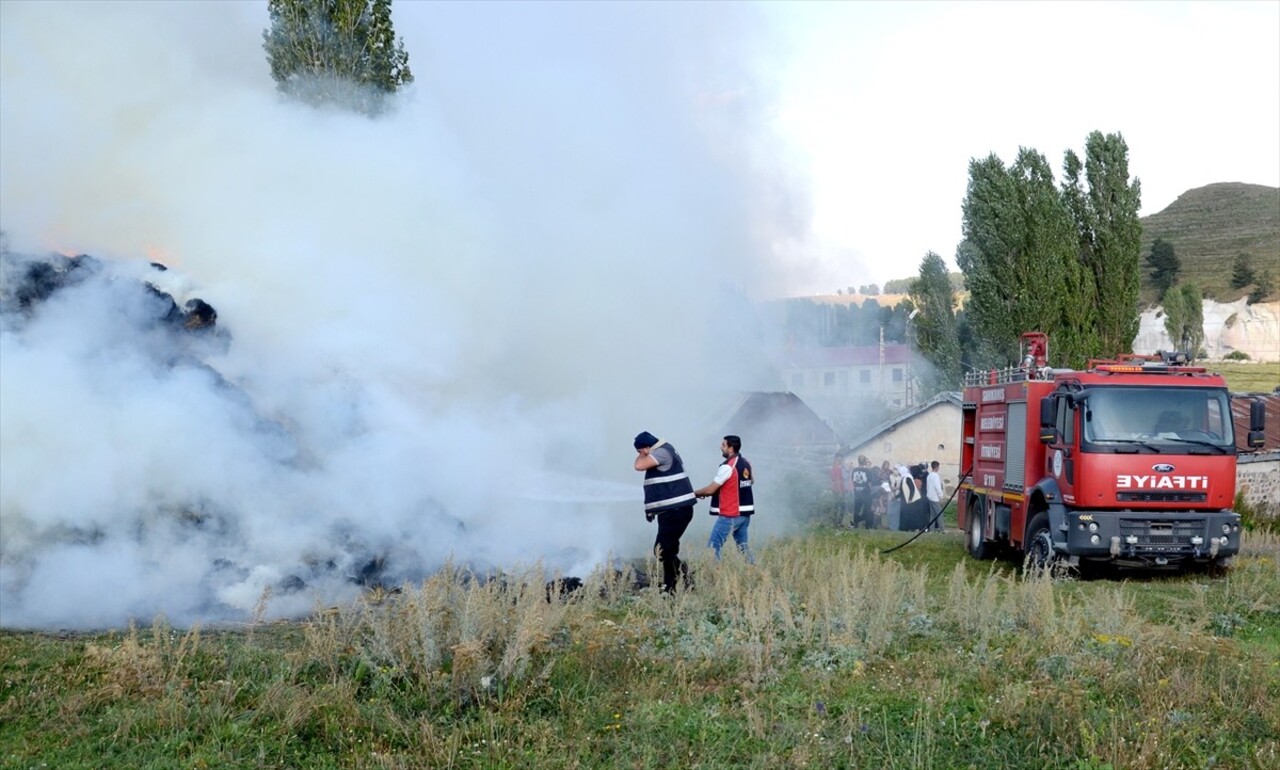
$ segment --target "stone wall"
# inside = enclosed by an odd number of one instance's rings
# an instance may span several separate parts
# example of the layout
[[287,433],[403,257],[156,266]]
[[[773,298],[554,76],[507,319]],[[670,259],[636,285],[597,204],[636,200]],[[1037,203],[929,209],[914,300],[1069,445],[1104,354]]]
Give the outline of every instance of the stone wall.
[[1237,489],[1248,503],[1268,512],[1273,516],[1280,512],[1280,450],[1270,452],[1239,455],[1237,459]]

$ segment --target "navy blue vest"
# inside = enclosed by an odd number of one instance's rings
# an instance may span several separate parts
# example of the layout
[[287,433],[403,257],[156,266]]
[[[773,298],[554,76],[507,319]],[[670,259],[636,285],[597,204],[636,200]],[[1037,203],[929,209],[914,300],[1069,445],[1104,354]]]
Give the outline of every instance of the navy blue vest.
[[685,471],[681,457],[671,444],[665,442],[662,446],[671,452],[673,459],[671,467],[664,472],[655,467],[646,470],[644,484],[645,513],[657,513],[693,505],[696,500],[692,484]]

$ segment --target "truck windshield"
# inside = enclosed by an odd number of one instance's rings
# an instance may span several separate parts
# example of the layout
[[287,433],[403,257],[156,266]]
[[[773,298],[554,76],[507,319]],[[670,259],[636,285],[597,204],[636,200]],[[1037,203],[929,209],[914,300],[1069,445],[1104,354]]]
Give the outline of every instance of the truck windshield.
[[1212,451],[1229,451],[1234,445],[1233,427],[1227,393],[1220,389],[1172,387],[1090,387],[1083,416],[1083,432],[1086,443],[1116,446],[1132,445],[1168,452],[1187,452],[1189,447],[1201,446],[1210,447]]

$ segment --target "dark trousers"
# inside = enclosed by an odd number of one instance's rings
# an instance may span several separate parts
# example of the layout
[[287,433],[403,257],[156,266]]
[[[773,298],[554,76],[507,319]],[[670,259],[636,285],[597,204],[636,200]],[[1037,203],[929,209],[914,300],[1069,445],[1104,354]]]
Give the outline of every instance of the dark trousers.
[[662,562],[664,590],[671,593],[676,589],[677,574],[687,579],[687,569],[678,557],[681,538],[693,518],[694,509],[692,505],[662,512],[657,516],[658,524],[658,531],[654,546],[655,552]]
[[853,504],[852,523],[854,527],[863,526],[867,528],[874,528],[875,525],[872,517],[872,494],[869,490],[865,492],[855,492],[853,496]]

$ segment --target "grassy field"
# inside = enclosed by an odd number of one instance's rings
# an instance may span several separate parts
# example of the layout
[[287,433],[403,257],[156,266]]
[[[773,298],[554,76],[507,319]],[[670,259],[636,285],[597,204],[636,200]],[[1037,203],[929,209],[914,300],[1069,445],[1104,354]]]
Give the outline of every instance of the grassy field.
[[1280,768],[1280,539],[1255,534],[1227,577],[1201,575],[1086,580],[1026,574],[1005,562],[976,562],[963,555],[960,533],[931,534],[885,557],[879,551],[902,540],[902,533],[819,530],[760,547],[754,569],[737,558],[695,564],[696,589],[670,598],[632,587],[629,577],[597,573],[578,592],[550,598],[539,578],[482,581],[454,570],[393,595],[372,594],[356,606],[319,610],[308,620],[224,629],[172,629],[160,620],[145,628],[98,634],[0,633],[0,766],[7,768],[830,768]]
[[1234,392],[1254,392],[1269,393],[1280,384],[1280,362],[1233,362],[1223,361],[1205,363],[1206,367],[1223,375],[1226,379],[1230,390]]

